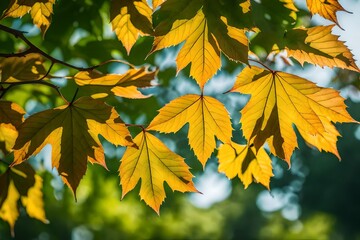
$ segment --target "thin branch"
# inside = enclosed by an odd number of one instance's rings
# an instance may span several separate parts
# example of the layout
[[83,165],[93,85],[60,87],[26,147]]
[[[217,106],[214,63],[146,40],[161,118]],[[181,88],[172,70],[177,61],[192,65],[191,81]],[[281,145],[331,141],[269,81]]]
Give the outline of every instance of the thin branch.
[[88,67],[79,67],[58,59],[53,57],[42,50],[36,46],[26,38],[24,34],[25,32],[13,29],[0,24],[0,30],[4,31],[20,39],[26,43],[29,47],[28,49],[22,52],[18,53],[0,53],[0,57],[21,57],[26,55],[30,53],[36,53],[40,54],[52,62],[52,65],[57,63],[79,71],[90,71],[103,65],[112,62],[117,62],[125,64],[131,67],[131,68],[135,68],[135,66],[125,61],[121,60],[117,60],[113,59],[105,61],[97,65],[92,66]]
[[10,85],[6,88],[3,88],[2,91],[3,91],[0,95],[0,99],[12,88],[19,85],[30,84],[36,84],[45,85],[50,87],[56,90],[59,95],[61,96],[61,94],[59,90],[59,87],[51,83],[47,82],[43,80],[32,80],[32,81],[14,82],[0,82],[0,85]]

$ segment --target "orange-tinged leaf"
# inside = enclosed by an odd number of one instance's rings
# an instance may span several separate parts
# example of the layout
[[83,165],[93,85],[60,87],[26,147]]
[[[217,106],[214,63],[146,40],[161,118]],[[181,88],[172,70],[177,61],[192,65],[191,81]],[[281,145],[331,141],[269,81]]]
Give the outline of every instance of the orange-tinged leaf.
[[153,33],[152,26],[152,10],[149,6],[146,0],[113,0],[111,4],[110,15],[113,30],[126,49],[129,55],[131,49],[137,40],[139,36],[149,35]]
[[258,149],[266,142],[269,144],[271,152],[275,155],[286,160],[290,165],[290,158],[294,149],[297,147],[297,139],[293,127],[294,124],[304,139],[309,143],[319,149],[333,153],[340,159],[336,146],[337,138],[340,135],[334,126],[332,122],[355,122],[346,110],[346,106],[343,99],[338,92],[332,89],[318,87],[313,83],[307,80],[291,74],[280,72],[271,72],[252,65],[252,68],[247,67],[238,76],[232,91],[239,92],[246,94],[251,94],[250,100],[241,112],[242,116],[241,120],[243,132],[246,139]]
[[21,199],[28,215],[45,223],[49,223],[45,215],[42,191],[42,181],[41,177],[35,174],[35,172],[30,165],[25,163],[11,168],[8,168],[6,172],[0,175],[0,218],[9,223],[13,236],[15,223],[19,215],[18,201]]
[[170,12],[170,19],[162,22],[155,28],[155,39],[151,53],[165,48],[177,45],[185,41],[185,42],[178,54],[176,61],[178,72],[191,63],[190,74],[197,82],[202,89],[205,84],[210,78],[214,76],[221,66],[220,53],[221,51],[232,60],[239,61],[247,63],[248,41],[244,31],[228,25],[225,17],[216,18],[210,14],[205,15],[201,5],[201,1],[192,1],[183,6],[184,2],[169,0],[161,5],[160,12]]
[[31,53],[21,57],[16,57],[0,58],[0,82],[15,82],[24,81],[37,80],[42,78],[46,74],[46,70],[43,64],[45,60],[41,55],[35,53]]
[[176,190],[182,192],[197,192],[197,191],[192,181],[193,176],[190,171],[183,158],[170,150],[157,138],[148,132],[143,131],[134,138],[134,142],[140,148],[127,148],[123,156],[119,170],[122,188],[122,197],[123,197],[136,186],[141,178],[140,196],[145,202],[159,214],[160,205],[161,205],[165,198],[164,181],[170,186],[172,190]]
[[154,130],[166,133],[177,132],[187,123],[189,123],[189,131],[188,133],[189,143],[195,154],[204,167],[216,146],[215,136],[224,143],[231,143],[232,130],[230,117],[226,109],[222,103],[211,97],[207,96],[191,95],[193,94],[180,97],[172,101],[159,110],[159,114],[152,120],[147,129],[150,130]]
[[257,182],[262,184],[268,189],[270,189],[270,179],[273,175],[272,171],[271,160],[269,156],[263,148],[260,148],[257,152],[255,147],[250,147],[246,145],[241,145],[231,142],[231,144],[225,144],[221,145],[218,151],[219,167],[219,172],[225,173],[226,176],[230,179],[234,179],[237,175],[244,185],[245,189],[255,180]]
[[137,69],[129,69],[126,73],[122,74],[103,74],[97,71],[82,71],[78,73],[74,76],[75,82],[80,86],[88,86],[91,88],[90,90],[93,94],[98,93],[109,93],[111,92],[117,96],[128,98],[145,98],[150,97],[142,94],[137,88],[141,88],[152,87],[151,81],[156,77],[157,71],[148,71],[148,69],[144,67]]
[[43,35],[45,34],[50,25],[53,12],[53,5],[55,2],[55,0],[44,0],[40,1],[34,0],[12,0],[9,5],[9,6],[4,12],[1,18],[11,17],[16,18],[21,17],[30,12],[32,18],[35,25],[39,27]]
[[19,128],[19,136],[14,147],[14,164],[18,164],[26,160],[32,155],[39,153],[42,148],[47,144],[51,144],[52,148],[52,166],[56,167],[64,182],[72,189],[75,195],[77,187],[87,168],[87,161],[99,164],[106,168],[104,153],[98,135],[102,135],[108,141],[116,145],[127,146],[134,146],[129,132],[125,125],[120,118],[114,108],[110,107],[100,100],[95,100],[88,97],[83,97],[71,104],[48,110],[35,114],[26,119],[24,123]]
[[337,11],[346,11],[337,0],[307,0],[306,2],[311,14],[318,14],[326,19],[327,19],[339,25],[338,22],[337,17],[336,15]]
[[23,121],[25,112],[21,107],[14,103],[7,101],[2,101],[1,99],[0,104],[0,143],[3,143],[4,143],[4,146],[1,144],[0,149],[4,153],[10,152],[15,143],[18,133],[17,129]]
[[360,71],[356,64],[352,54],[344,42],[338,40],[339,37],[331,33],[332,25],[328,26],[318,26],[306,29],[307,28],[300,28],[289,30],[286,35],[287,40],[286,47],[289,56],[294,58],[303,65],[306,62],[324,67],[325,66],[332,68],[335,67],[356,71]]

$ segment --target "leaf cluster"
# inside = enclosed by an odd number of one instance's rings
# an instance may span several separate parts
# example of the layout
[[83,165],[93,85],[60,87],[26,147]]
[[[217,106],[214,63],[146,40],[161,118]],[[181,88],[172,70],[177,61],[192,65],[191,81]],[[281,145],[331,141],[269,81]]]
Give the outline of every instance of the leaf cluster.
[[[180,46],[176,58],[177,73],[189,71],[189,75],[197,84],[200,94],[188,94],[177,97],[160,108],[158,114],[146,124],[123,121],[119,114],[124,108],[121,103],[133,104],[137,101],[150,101],[158,96],[144,93],[144,89],[156,87],[156,78],[163,73],[161,69],[152,69],[147,66],[137,67],[121,58],[99,59],[93,66],[81,67],[43,50],[40,44],[32,43],[26,33],[11,26],[9,18],[19,18],[29,14],[33,22],[42,32],[44,46],[50,38],[47,31],[57,24],[54,9],[66,8],[68,2],[51,0],[33,1],[12,0],[0,18],[0,31],[19,39],[19,48],[0,53],[0,140],[1,162],[11,158],[11,162],[0,178],[0,217],[9,223],[12,229],[18,215],[16,205],[20,196],[28,214],[45,222],[41,199],[34,216],[32,209],[32,195],[40,196],[41,180],[26,162],[31,156],[35,156],[49,143],[52,147],[52,165],[76,196],[76,190],[86,171],[88,162],[98,164],[107,169],[102,138],[118,147],[126,147],[119,168],[119,173],[123,197],[141,181],[140,197],[158,213],[165,196],[164,181],[174,190],[185,192],[198,192],[193,182],[193,176],[184,158],[164,144],[162,134],[176,133],[186,125],[189,145],[195,156],[204,167],[217,148],[218,170],[230,178],[239,177],[246,189],[254,180],[270,190],[270,179],[273,175],[270,154],[284,160],[290,165],[292,153],[298,147],[296,130],[309,145],[323,151],[331,152],[340,159],[336,144],[339,133],[333,123],[358,123],[348,113],[343,99],[336,90],[320,87],[311,81],[290,73],[271,69],[269,61],[271,57],[290,66],[293,60],[302,65],[308,63],[322,67],[339,68],[352,71],[357,75],[360,71],[349,48],[331,32],[334,26],[339,24],[336,13],[345,10],[338,1],[306,0],[308,10],[298,9],[293,0],[265,0],[261,1],[239,0],[232,1],[214,0],[153,0],[151,7],[146,0],[112,0],[108,12],[111,29],[131,57],[134,47],[144,44],[143,39],[152,38],[152,48],[146,54],[149,59],[169,47]],[[217,96],[207,96],[205,89],[206,84],[230,61],[243,68],[227,93],[235,96],[250,95],[250,99],[242,110],[240,122],[245,144],[236,143],[232,134],[241,130],[231,123],[231,114]],[[56,105],[24,118],[25,111],[17,104],[8,100],[16,89],[25,86],[38,86],[52,89],[56,99]],[[309,26],[306,20],[311,14],[317,14],[335,23],[327,26]],[[122,65],[126,70],[122,73],[101,70],[113,63]],[[70,74],[58,76],[55,70],[65,70]],[[134,131],[129,131],[129,127],[139,129],[133,139]],[[28,176],[26,181],[19,181],[19,176]],[[102,8],[107,5],[99,1],[97,7]],[[66,85],[57,84],[60,78]],[[175,81],[183,81],[179,76]],[[143,58],[136,61],[145,62]]]

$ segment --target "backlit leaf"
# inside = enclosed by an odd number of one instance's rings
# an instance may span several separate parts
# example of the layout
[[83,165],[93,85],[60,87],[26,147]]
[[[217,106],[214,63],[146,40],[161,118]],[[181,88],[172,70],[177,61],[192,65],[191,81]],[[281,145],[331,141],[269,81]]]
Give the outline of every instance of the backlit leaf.
[[271,152],[275,155],[286,160],[290,165],[290,158],[294,149],[297,147],[297,139],[293,127],[294,124],[301,135],[307,142],[321,150],[330,152],[340,158],[336,147],[337,137],[340,135],[334,126],[332,122],[355,122],[346,110],[346,106],[343,99],[338,92],[332,89],[318,87],[313,83],[307,80],[291,74],[280,72],[272,72],[253,66],[251,68],[247,67],[240,73],[232,90],[246,94],[251,94],[250,100],[241,112],[242,116],[241,120],[243,132],[246,139],[258,149],[266,142],[269,144]]
[[177,132],[187,123],[189,123],[189,129],[188,133],[189,143],[195,154],[204,167],[216,146],[215,136],[224,143],[231,143],[232,130],[230,116],[222,103],[212,97],[195,95],[185,95],[172,101],[159,110],[159,113],[148,126],[147,130],[154,130],[166,133]]
[[39,153],[42,148],[47,144],[51,144],[52,148],[52,166],[56,167],[64,182],[72,189],[75,195],[77,187],[87,168],[87,161],[99,164],[106,168],[104,153],[98,135],[102,135],[108,141],[116,145],[127,146],[134,146],[127,128],[113,108],[101,101],[85,97],[79,99],[72,104],[66,105],[53,109],[46,110],[33,115],[26,119],[19,129],[19,136],[14,147],[14,164],[18,164],[26,160],[32,155]]
[[46,70],[43,65],[45,59],[40,55],[35,53],[31,53],[21,57],[16,57],[0,58],[0,82],[12,82],[25,81],[38,80],[46,74]]
[[103,74],[97,71],[84,71],[77,73],[74,77],[76,83],[80,86],[87,86],[91,87],[91,91],[93,94],[98,93],[107,93],[111,92],[117,96],[128,98],[146,98],[150,96],[143,95],[137,88],[144,88],[152,86],[151,82],[155,77],[158,71],[148,71],[148,69],[144,67],[137,69],[129,69],[126,73],[122,74]]
[[14,103],[7,101],[0,100],[0,144],[0,150],[4,153],[10,152],[15,143],[18,133],[17,129],[23,121],[23,117],[25,113],[21,107]]
[[221,51],[232,60],[239,61],[247,64],[248,41],[244,31],[228,25],[226,17],[223,16],[218,18],[210,12],[206,16],[201,5],[202,1],[195,1],[185,2],[169,0],[162,4],[158,14],[165,13],[171,16],[165,21],[159,23],[155,29],[155,37],[152,52],[165,48],[177,45],[183,42],[185,42],[177,56],[177,71],[181,70],[191,63],[190,74],[197,82],[202,89],[205,84],[218,70],[221,66],[220,55]]
[[270,179],[273,175],[272,171],[271,160],[269,156],[263,148],[260,148],[257,152],[255,147],[250,147],[246,145],[241,145],[231,142],[231,144],[225,144],[221,145],[218,151],[219,167],[219,172],[225,173],[226,176],[230,179],[234,179],[237,175],[244,185],[245,189],[253,182],[253,178],[257,182],[262,184],[269,190]]
[[326,19],[327,19],[339,25],[338,22],[337,17],[336,15],[337,11],[346,11],[337,0],[307,0],[306,2],[309,9],[312,14],[318,14]]
[[137,40],[139,36],[149,35],[153,33],[152,26],[152,10],[148,5],[146,0],[113,0],[111,4],[110,12],[110,16],[113,30],[126,49],[129,55],[131,49]]
[[343,42],[338,40],[339,37],[331,33],[332,25],[328,26],[318,26],[306,29],[307,28],[299,28],[288,31],[286,35],[286,49],[290,57],[293,57],[303,65],[305,61],[322,67],[326,66],[331,68],[336,67],[356,71],[360,71],[356,64],[352,54],[348,48]]
[[50,25],[53,12],[53,5],[55,2],[55,0],[40,0],[42,1],[34,0],[11,0],[8,8],[4,12],[1,18],[11,17],[16,18],[21,17],[30,12],[32,18],[35,25],[39,27],[43,35],[44,35]]
[[24,206],[28,215],[45,223],[49,223],[45,215],[42,191],[42,181],[41,177],[35,174],[35,172],[29,164],[26,163],[10,168],[4,173],[0,177],[0,218],[9,223],[13,235],[14,226],[19,214],[18,202],[20,199]]
[[159,214],[160,205],[161,205],[165,198],[164,181],[170,186],[172,190],[176,190],[182,192],[197,192],[197,191],[192,181],[193,175],[190,173],[189,168],[182,157],[176,154],[166,147],[158,138],[147,132],[143,131],[134,138],[134,142],[139,148],[127,148],[123,156],[119,170],[122,188],[122,197],[123,197],[136,186],[141,178],[140,197]]
[[152,0],[153,10],[154,10],[164,2],[166,1],[164,0]]

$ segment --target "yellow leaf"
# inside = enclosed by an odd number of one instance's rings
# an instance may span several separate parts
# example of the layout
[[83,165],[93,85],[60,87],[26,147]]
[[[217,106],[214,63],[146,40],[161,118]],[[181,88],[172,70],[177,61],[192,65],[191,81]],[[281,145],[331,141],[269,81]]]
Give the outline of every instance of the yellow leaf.
[[336,15],[337,11],[346,11],[340,4],[337,0],[307,0],[306,2],[311,14],[318,14],[326,19],[327,19],[339,25],[337,20],[337,16]]
[[344,69],[348,69],[354,71],[360,71],[356,64],[352,54],[345,44],[341,41],[338,40],[339,37],[331,33],[332,25],[328,26],[318,26],[306,29],[307,28],[300,28],[289,30],[286,35],[287,40],[286,49],[290,57],[293,57],[303,65],[305,61],[322,67],[326,66],[331,68],[336,67]]
[[110,15],[113,30],[126,49],[129,55],[131,49],[137,40],[139,36],[149,35],[152,34],[152,11],[148,4],[146,0],[113,0],[111,4]]
[[294,0],[280,0],[280,2],[284,3],[284,6],[289,9],[295,12],[299,11],[298,10],[296,6],[294,4]]
[[49,222],[48,221],[45,216],[42,192],[42,180],[40,176],[36,175],[34,170],[30,165],[25,163],[8,169],[7,171],[0,176],[0,218],[9,223],[11,230],[13,236],[15,223],[19,215],[18,200],[21,198],[23,204],[29,216],[37,219],[45,223]]
[[161,141],[151,134],[143,131],[134,138],[134,141],[139,148],[127,148],[123,156],[119,170],[119,174],[121,179],[122,191],[122,197],[123,197],[136,186],[141,178],[140,197],[143,200],[159,214],[160,205],[161,205],[165,198],[164,181],[174,190],[182,192],[197,192],[197,191],[192,181],[193,175],[190,173],[189,168],[182,157],[176,154],[166,147]]
[[331,152],[340,158],[336,147],[337,137],[340,136],[332,122],[355,122],[346,110],[346,106],[343,99],[338,92],[332,89],[318,87],[313,83],[307,80],[291,74],[280,72],[273,72],[253,66],[251,68],[247,67],[238,76],[232,91],[239,92],[246,94],[251,94],[250,100],[241,112],[242,116],[241,120],[243,132],[246,139],[258,149],[266,142],[269,144],[271,152],[275,155],[286,160],[290,165],[290,158],[294,149],[297,147],[297,139],[293,127],[294,124],[299,132],[306,141],[320,150]]
[[155,29],[155,39],[151,53],[161,49],[177,45],[185,41],[176,59],[178,72],[191,63],[190,74],[197,82],[202,89],[205,84],[221,67],[220,52],[221,51],[232,60],[239,61],[247,63],[248,41],[244,31],[228,25],[225,17],[217,17],[210,14],[205,15],[200,1],[181,2],[181,1],[168,0],[161,5],[160,12],[169,12],[170,18],[165,21],[160,23]]
[[215,136],[224,143],[231,143],[232,130],[230,117],[226,109],[222,103],[212,97],[195,95],[185,95],[174,100],[160,109],[159,114],[152,120],[147,129],[150,130],[154,130],[166,133],[175,132],[179,131],[186,123],[189,123],[189,129],[188,133],[189,143],[195,154],[204,167],[216,146]]
[[110,107],[100,100],[96,100],[86,97],[79,99],[71,104],[48,110],[35,114],[26,119],[19,129],[19,136],[14,147],[14,164],[18,164],[26,160],[32,155],[36,155],[46,144],[52,144],[52,165],[56,167],[64,182],[72,189],[75,195],[77,187],[87,168],[87,161],[99,164],[106,168],[104,153],[98,135],[102,135],[108,141],[116,145],[127,146],[134,146],[129,132],[125,125],[120,118],[114,108]]
[[45,59],[40,55],[35,53],[31,53],[22,57],[18,57],[0,58],[0,82],[15,82],[24,81],[37,80],[41,78],[46,74],[46,70],[43,65]]
[[0,101],[0,142],[4,142],[4,148],[0,145],[0,150],[4,153],[10,152],[15,143],[18,133],[17,129],[23,121],[23,117],[25,113],[23,109],[21,107],[14,103],[7,101]]
[[246,145],[240,145],[233,142],[230,144],[224,144],[220,146],[217,156],[219,160],[219,172],[225,173],[225,174],[229,179],[233,179],[234,177],[238,176],[244,185],[245,189],[253,182],[253,179],[263,185],[269,190],[270,179],[273,175],[272,171],[271,160],[266,151],[262,148],[256,151],[255,147],[250,147]]
[[27,196],[23,196],[21,197],[21,201],[26,210],[27,213],[30,217],[35,218],[43,222],[44,223],[49,223],[49,222],[46,218],[44,208],[42,189],[43,185],[42,183],[43,181],[41,177],[37,175],[35,175],[35,183],[33,187],[32,187],[28,190],[28,194]]
[[166,1],[164,0],[152,0],[153,10],[154,10],[164,2]]
[[150,97],[144,94],[137,90],[138,86],[140,88],[152,87],[151,81],[156,77],[157,71],[148,71],[148,69],[144,67],[137,69],[129,69],[126,73],[122,74],[103,74],[97,71],[82,71],[78,73],[74,76],[75,82],[80,86],[89,86],[89,90],[92,94],[99,93],[109,93],[111,92],[117,96],[128,98],[145,98]]
[[13,182],[10,182],[8,189],[7,197],[3,203],[0,209],[0,218],[9,223],[12,235],[13,237],[14,235],[14,229],[15,223],[17,219],[19,216],[19,212],[18,208],[17,203],[20,197],[19,193],[16,189]]
[[12,0],[9,5],[9,6],[4,12],[1,18],[11,17],[16,18],[21,17],[30,12],[32,18],[35,25],[36,25],[40,28],[43,35],[45,34],[50,25],[53,12],[53,5],[55,2],[55,0],[44,0],[40,1],[34,0]]

